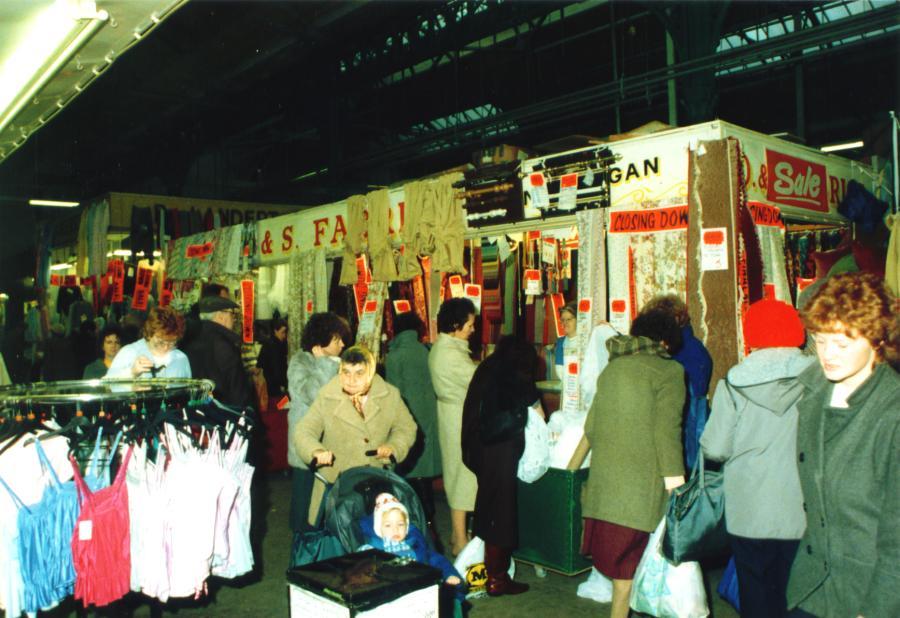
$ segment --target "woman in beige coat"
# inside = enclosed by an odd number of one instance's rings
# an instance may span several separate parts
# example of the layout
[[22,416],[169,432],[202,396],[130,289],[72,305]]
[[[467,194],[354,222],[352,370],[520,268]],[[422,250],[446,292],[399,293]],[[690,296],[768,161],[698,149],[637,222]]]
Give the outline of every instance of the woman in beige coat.
[[468,541],[466,526],[466,514],[474,509],[477,484],[474,474],[463,464],[461,442],[463,406],[469,384],[476,367],[469,355],[468,341],[474,330],[475,306],[470,300],[463,298],[455,298],[445,301],[441,306],[437,317],[439,336],[429,354],[428,365],[437,400],[438,433],[441,450],[444,486],[451,511],[452,536],[451,549],[454,555],[459,553]]
[[[306,415],[296,424],[291,438],[293,447],[306,464],[315,459],[322,475],[330,482],[334,482],[341,471],[358,466],[379,466],[392,455],[399,462],[404,460],[416,438],[417,426],[396,388],[375,374],[375,359],[365,347],[353,346],[342,353],[339,374],[322,388]],[[310,524],[315,524],[324,489],[322,483],[315,483],[309,513]],[[375,456],[367,456],[366,451],[376,451]]]

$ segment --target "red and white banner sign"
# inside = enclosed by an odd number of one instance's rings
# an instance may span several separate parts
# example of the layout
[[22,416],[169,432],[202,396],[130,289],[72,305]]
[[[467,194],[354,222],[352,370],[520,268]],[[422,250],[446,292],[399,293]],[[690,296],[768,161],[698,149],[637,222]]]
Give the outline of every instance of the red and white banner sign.
[[640,210],[616,211],[610,213],[609,233],[644,233],[688,229],[688,205],[679,206]]
[[779,207],[759,202],[748,202],[748,206],[755,224],[760,226],[777,227],[784,230],[785,226]]
[[214,242],[207,242],[202,244],[194,244],[186,246],[186,257],[190,259],[197,259],[204,260],[214,252]]

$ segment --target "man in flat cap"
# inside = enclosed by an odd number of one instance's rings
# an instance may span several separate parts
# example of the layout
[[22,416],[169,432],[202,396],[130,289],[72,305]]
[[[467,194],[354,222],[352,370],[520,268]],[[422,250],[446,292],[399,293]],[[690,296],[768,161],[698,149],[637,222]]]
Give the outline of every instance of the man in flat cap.
[[252,406],[254,399],[252,386],[243,366],[241,356],[241,340],[238,334],[234,332],[235,314],[239,307],[235,302],[222,296],[216,295],[202,297],[198,304],[201,321],[201,331],[186,345],[184,350],[190,361],[193,377],[211,379],[215,384],[214,397],[224,404],[239,407]]

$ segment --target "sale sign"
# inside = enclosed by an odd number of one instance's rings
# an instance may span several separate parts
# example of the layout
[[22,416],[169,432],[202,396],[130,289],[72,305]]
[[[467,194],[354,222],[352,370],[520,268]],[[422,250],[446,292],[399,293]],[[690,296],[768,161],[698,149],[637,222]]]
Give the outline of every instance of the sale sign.
[[759,180],[766,185],[767,197],[771,202],[822,212],[828,212],[828,198],[826,189],[827,175],[825,166],[771,150],[766,148],[766,161],[767,177]]

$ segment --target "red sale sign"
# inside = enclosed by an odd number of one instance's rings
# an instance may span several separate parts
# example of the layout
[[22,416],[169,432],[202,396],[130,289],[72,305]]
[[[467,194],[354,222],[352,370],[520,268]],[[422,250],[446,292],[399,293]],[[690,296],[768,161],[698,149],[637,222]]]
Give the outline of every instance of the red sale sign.
[[826,187],[827,178],[825,166],[766,149],[766,162],[767,172],[766,185],[767,197],[771,202],[822,212],[828,212],[828,201]]

